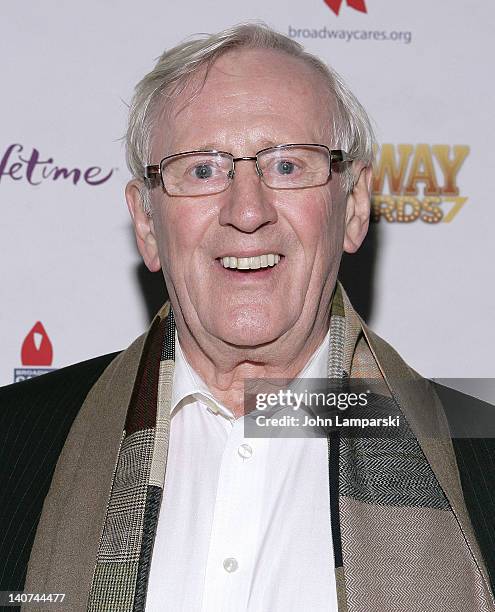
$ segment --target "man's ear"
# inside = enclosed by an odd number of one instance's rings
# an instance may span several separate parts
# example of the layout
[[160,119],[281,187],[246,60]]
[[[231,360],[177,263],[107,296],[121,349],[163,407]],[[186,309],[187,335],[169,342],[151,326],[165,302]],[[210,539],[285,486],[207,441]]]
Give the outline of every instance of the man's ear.
[[367,166],[359,162],[354,162],[353,173],[356,178],[354,186],[352,190],[347,197],[344,242],[344,252],[353,253],[358,250],[366,235],[369,225],[371,201],[371,190],[372,170],[371,166]]
[[134,179],[127,184],[125,191],[125,195],[128,207],[134,226],[137,245],[139,251],[146,265],[151,272],[156,272],[161,268],[154,226],[152,218],[146,214],[144,210],[142,194],[144,186],[141,181]]

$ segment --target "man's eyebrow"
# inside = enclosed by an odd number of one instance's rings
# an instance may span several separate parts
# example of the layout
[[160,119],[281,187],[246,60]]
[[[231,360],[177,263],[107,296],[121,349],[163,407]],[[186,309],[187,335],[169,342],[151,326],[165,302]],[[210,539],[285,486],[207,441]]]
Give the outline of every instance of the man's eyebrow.
[[195,143],[188,146],[183,146],[179,148],[177,152],[201,151],[209,151],[214,150],[223,151],[227,152],[225,148],[214,144],[210,142],[208,143]]
[[262,149],[271,147],[288,142],[287,140],[282,141],[264,140],[259,143],[259,149],[257,150],[262,150]]
[[[205,142],[195,145],[193,149],[186,149],[189,150],[197,150],[202,151],[215,150],[229,152],[229,147],[221,146],[216,144],[212,142]],[[289,142],[286,138],[285,140],[276,141],[274,140],[264,140],[257,144],[256,151],[257,151],[274,146],[281,144],[285,144]]]
[[222,147],[217,146],[213,143],[209,142],[210,143],[201,143],[195,146],[193,150],[223,150]]

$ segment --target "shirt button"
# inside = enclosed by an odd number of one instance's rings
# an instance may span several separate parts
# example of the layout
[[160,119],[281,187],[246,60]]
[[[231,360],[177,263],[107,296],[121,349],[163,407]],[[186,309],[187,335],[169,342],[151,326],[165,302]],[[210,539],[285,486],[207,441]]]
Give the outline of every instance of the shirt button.
[[238,563],[236,559],[234,558],[226,558],[223,562],[223,566],[225,570],[229,573],[231,573],[235,572],[238,568]]
[[248,444],[246,443],[242,443],[238,448],[238,453],[243,459],[247,459],[251,457],[253,453],[252,447]]

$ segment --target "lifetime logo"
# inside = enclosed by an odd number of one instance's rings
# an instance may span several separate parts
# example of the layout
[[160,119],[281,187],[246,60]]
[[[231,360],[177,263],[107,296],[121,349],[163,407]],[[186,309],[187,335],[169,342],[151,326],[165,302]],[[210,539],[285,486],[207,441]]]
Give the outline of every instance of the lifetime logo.
[[85,168],[56,166],[52,157],[42,159],[39,150],[35,148],[23,154],[24,148],[21,144],[16,143],[9,145],[0,159],[0,182],[4,176],[16,181],[23,180],[34,186],[40,185],[45,180],[51,180],[56,181],[60,179],[70,181],[75,185],[82,183],[92,186],[98,186],[109,180],[113,174],[114,168],[105,173],[100,166],[90,166]]
[[[366,7],[365,0],[346,0],[347,5],[355,10],[360,12],[367,13],[367,9]],[[338,16],[342,5],[344,0],[324,0],[326,5]]]

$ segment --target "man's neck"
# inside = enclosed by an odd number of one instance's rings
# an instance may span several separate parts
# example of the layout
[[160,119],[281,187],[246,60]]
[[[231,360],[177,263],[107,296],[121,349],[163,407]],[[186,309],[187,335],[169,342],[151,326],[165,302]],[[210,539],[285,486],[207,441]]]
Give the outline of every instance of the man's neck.
[[[300,344],[290,343],[297,349],[289,355],[282,348],[276,347],[265,351],[269,358],[262,360],[253,359],[245,348],[238,351],[237,358],[233,358],[230,363],[224,359],[217,361],[208,356],[202,351],[200,346],[189,333],[181,335],[181,328],[177,327],[180,346],[185,358],[189,364],[205,383],[213,396],[222,404],[230,409],[236,418],[244,415],[244,384],[246,379],[292,379],[302,372],[325,340],[328,331],[329,323],[327,319],[324,323],[312,329],[310,334]],[[226,352],[232,355],[232,346]],[[272,352],[273,358],[269,359]]]

